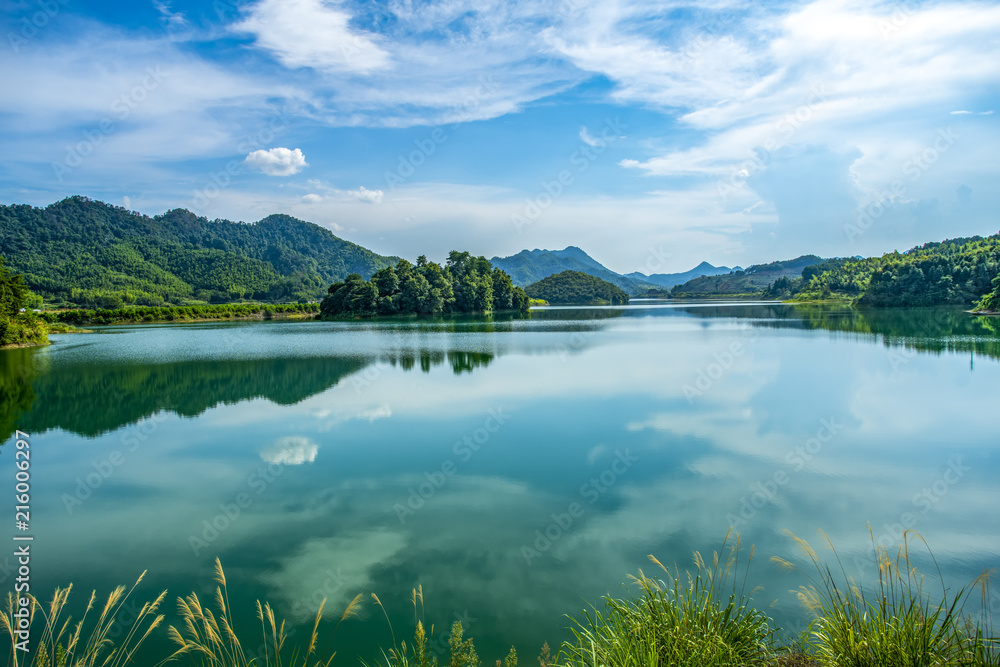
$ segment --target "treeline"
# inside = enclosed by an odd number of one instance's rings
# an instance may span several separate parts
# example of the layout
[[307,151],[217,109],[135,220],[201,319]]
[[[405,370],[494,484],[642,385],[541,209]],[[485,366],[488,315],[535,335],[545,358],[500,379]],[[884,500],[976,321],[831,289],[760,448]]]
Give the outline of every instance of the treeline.
[[356,272],[366,277],[396,261],[334,236],[328,229],[284,215],[273,215],[252,224],[208,219],[179,208],[153,218],[83,197],[71,197],[42,209],[26,205],[0,206],[0,251],[12,269],[24,274],[27,286],[51,303],[110,309],[131,305],[179,305],[186,301],[221,303],[250,299],[281,302],[319,300],[329,284]]
[[760,294],[765,297],[806,301],[834,299],[849,300],[857,304],[875,307],[958,305],[969,307],[973,305],[984,310],[995,310],[998,285],[996,280],[1000,272],[1000,234],[987,237],[960,238],[925,244],[903,253],[895,252],[872,258],[839,258],[826,260],[804,268],[800,278],[781,277],[770,284]]
[[977,303],[975,307],[977,311],[991,313],[1000,313],[1000,273],[991,281],[994,287],[992,291],[982,297]]
[[152,307],[144,306],[110,309],[75,309],[41,312],[39,317],[47,322],[74,325],[97,325],[120,324],[254,318],[269,319],[277,315],[286,316],[299,314],[304,315],[316,315],[319,311],[319,303],[266,305],[257,303],[244,303],[242,304],[202,305],[171,307]]
[[4,257],[0,257],[0,346],[43,344],[47,342],[47,326],[33,313],[20,311],[30,302],[32,296],[21,275],[12,273],[5,265]]
[[378,271],[367,281],[359,274],[349,275],[345,281],[332,284],[320,306],[321,315],[329,318],[350,317],[369,317],[377,315],[474,313],[487,313],[509,311],[527,311],[528,298],[524,290],[513,285],[510,276],[482,257],[473,257],[467,252],[451,251],[444,267],[420,255],[415,266],[402,259],[393,267],[387,267]]
[[609,282],[583,272],[568,270],[547,277],[525,288],[529,298],[540,299],[554,305],[624,305],[629,303],[629,295],[619,287]]
[[[782,280],[793,280],[800,277],[806,269],[824,261],[816,255],[805,255],[794,259],[755,265],[725,274],[699,276],[673,288],[669,294],[674,298],[709,298],[716,297],[739,298],[756,298],[767,294],[775,283]],[[661,296],[651,290],[648,296]]]

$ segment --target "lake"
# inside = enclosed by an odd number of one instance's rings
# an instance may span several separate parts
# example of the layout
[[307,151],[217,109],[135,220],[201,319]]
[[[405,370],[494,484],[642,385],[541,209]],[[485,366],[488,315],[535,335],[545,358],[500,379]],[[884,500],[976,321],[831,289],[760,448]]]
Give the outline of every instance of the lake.
[[[14,427],[32,435],[32,589],[42,600],[72,581],[78,603],[94,588],[100,597],[148,569],[139,597],[170,589],[165,607],[172,621],[176,598],[194,591],[210,600],[214,558],[223,562],[243,633],[256,638],[253,599],[267,600],[304,635],[322,598],[332,624],[355,594],[365,594],[361,617],[344,622],[334,638],[339,660],[374,659],[391,641],[389,625],[370,593],[383,602],[397,639],[413,636],[412,588],[422,585],[426,617],[439,637],[455,619],[461,619],[487,665],[516,645],[523,664],[530,665],[544,640],[555,648],[566,636],[567,618],[607,593],[620,594],[629,574],[657,569],[646,557],[690,567],[695,549],[710,555],[732,526],[756,550],[749,576],[756,603],[788,630],[800,629],[806,617],[791,590],[808,581],[769,562],[771,555],[803,562],[786,529],[822,547],[821,529],[833,542],[849,575],[870,581],[872,543],[899,544],[905,524],[926,538],[949,586],[966,584],[988,567],[1000,567],[1000,438],[1000,322],[950,309],[874,311],[767,303],[691,304],[636,301],[626,308],[540,308],[525,318],[406,320],[371,322],[255,322],[98,328],[93,334],[53,335],[49,348],[0,351],[3,504],[13,525]],[[14,577],[8,556],[0,565],[5,588]]]

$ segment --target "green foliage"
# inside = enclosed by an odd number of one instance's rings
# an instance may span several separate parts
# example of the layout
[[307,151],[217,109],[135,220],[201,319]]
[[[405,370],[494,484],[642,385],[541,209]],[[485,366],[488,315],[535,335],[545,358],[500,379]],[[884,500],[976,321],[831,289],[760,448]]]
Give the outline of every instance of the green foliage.
[[670,295],[676,298],[703,298],[716,296],[741,297],[758,296],[773,289],[774,282],[783,278],[790,280],[799,278],[805,269],[823,262],[820,257],[813,255],[805,255],[794,259],[751,266],[746,269],[721,275],[706,275],[697,277],[673,288]]
[[24,274],[26,285],[50,301],[70,303],[85,307],[114,308],[124,305],[159,305],[193,299],[221,303],[247,298],[286,301],[319,299],[328,285],[354,272],[367,276],[395,261],[336,237],[327,229],[288,216],[274,215],[252,224],[202,218],[180,208],[152,218],[82,197],[72,197],[42,209],[24,205],[0,206],[0,253],[7,257],[11,267]]
[[375,315],[416,314],[434,315],[464,313],[487,313],[511,311],[525,312],[528,306],[528,297],[521,288],[515,287],[507,274],[495,268],[483,257],[474,258],[469,253],[452,251],[444,268],[422,256],[415,267],[405,260],[400,260],[395,267],[388,267],[377,271],[368,282],[360,274],[351,274],[343,281],[331,285],[319,308],[323,317],[371,317]]
[[[887,548],[876,545],[873,532],[871,538],[879,579],[873,590],[867,590],[848,576],[841,565],[839,575],[822,562],[809,544],[785,531],[800,545],[816,573],[814,584],[798,589],[799,599],[815,616],[806,634],[807,643],[822,667],[931,667],[999,664],[1000,648],[996,638],[985,638],[983,630],[962,612],[970,589],[949,593],[942,580],[940,597],[933,596],[925,588],[925,579],[911,560],[910,541],[924,541],[913,531],[904,532],[904,543],[893,556]],[[974,582],[982,587],[983,601],[989,601],[988,572]],[[776,557],[772,559],[788,569],[797,569],[792,563]]]
[[960,238],[925,244],[903,253],[887,253],[880,257],[831,260],[815,268],[823,270],[812,274],[803,274],[803,284],[793,297],[801,300],[843,297],[855,299],[858,304],[877,307],[896,306],[969,305],[990,292],[992,279],[1000,272],[1000,234],[987,237]]
[[26,285],[21,275],[12,273],[6,268],[4,258],[0,256],[0,347],[13,345],[20,346],[44,344],[48,341],[46,325],[34,313],[20,312],[33,296]]
[[683,665],[695,667],[729,667],[735,665],[770,665],[775,660],[774,631],[767,616],[752,607],[744,589],[745,583],[737,580],[740,555],[738,538],[733,545],[723,545],[723,554],[715,553],[711,563],[706,564],[699,554],[695,554],[696,572],[671,571],[649,556],[665,572],[666,580],[652,579],[641,572],[634,578],[640,593],[621,599],[606,596],[604,613],[595,609],[584,612],[584,619],[571,629],[572,638],[563,644],[555,663],[561,666],[645,667],[655,665]]
[[992,280],[993,290],[982,297],[976,304],[975,309],[979,311],[983,311],[993,313],[1000,313],[1000,273]]
[[528,296],[533,299],[542,299],[554,305],[583,304],[598,304],[623,305],[629,303],[629,295],[617,286],[594,276],[578,271],[565,271],[550,276],[528,286],[525,290]]
[[576,271],[588,274],[612,283],[630,294],[639,294],[656,285],[647,281],[646,276],[636,273],[627,276],[616,273],[605,267],[577,247],[570,246],[562,250],[524,250],[510,257],[492,257],[491,263],[511,276],[513,283],[520,286],[527,286],[552,275],[566,271]]
[[158,307],[144,306],[90,309],[71,309],[51,311],[45,311],[39,314],[38,318],[52,324],[87,325],[98,325],[189,321],[252,318],[270,319],[278,314],[287,316],[304,315],[313,315],[319,312],[319,304],[280,304],[268,305],[249,303],[234,304],[206,305],[208,304],[168,307]]

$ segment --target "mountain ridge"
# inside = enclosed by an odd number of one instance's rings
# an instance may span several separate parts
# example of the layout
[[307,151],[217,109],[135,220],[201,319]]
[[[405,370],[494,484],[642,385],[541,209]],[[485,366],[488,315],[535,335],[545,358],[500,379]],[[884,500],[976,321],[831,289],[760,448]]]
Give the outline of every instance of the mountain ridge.
[[253,223],[205,218],[185,209],[174,209],[152,217],[81,196],[67,198],[43,208],[17,204],[0,206],[0,252],[12,270],[22,274],[30,289],[52,300],[101,307],[118,307],[123,304],[156,305],[187,300],[222,302],[247,298],[291,301],[321,299],[329,285],[355,272],[367,276],[398,261],[336,236],[327,228],[283,214],[273,214]]
[[564,271],[577,271],[608,281],[632,295],[642,295],[649,291],[672,287],[697,276],[726,274],[740,268],[716,267],[704,261],[690,271],[673,274],[655,274],[648,276],[639,272],[620,274],[606,267],[578,247],[570,245],[561,250],[526,249],[507,257],[493,256],[491,263],[509,274],[516,285],[523,287]]

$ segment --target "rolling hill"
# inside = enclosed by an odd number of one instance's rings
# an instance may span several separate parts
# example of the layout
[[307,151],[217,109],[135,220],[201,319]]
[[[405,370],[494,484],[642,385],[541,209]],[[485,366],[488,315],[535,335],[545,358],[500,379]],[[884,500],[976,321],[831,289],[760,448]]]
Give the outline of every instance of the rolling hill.
[[255,223],[209,220],[179,208],[153,218],[84,197],[71,197],[44,208],[22,205],[0,206],[0,252],[12,271],[23,274],[28,287],[48,300],[92,307],[118,307],[124,304],[156,305],[194,300],[224,302],[247,298],[281,301],[322,299],[329,285],[355,272],[368,277],[381,268],[395,264],[398,258],[385,257],[336,236],[326,228],[285,215],[271,215]]
[[524,289],[530,298],[543,299],[553,305],[623,305],[629,303],[629,295],[618,286],[589,274],[577,271],[565,271],[546,277]]

